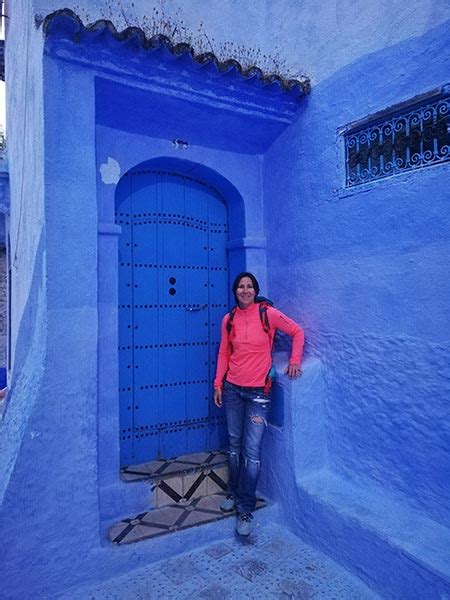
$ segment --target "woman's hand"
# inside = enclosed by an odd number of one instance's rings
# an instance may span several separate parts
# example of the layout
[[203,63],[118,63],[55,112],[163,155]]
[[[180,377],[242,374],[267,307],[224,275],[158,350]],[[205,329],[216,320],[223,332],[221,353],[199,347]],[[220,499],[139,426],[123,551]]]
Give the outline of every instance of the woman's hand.
[[214,401],[215,405],[219,408],[221,408],[223,403],[222,402],[222,390],[219,388],[215,388],[214,391]]
[[302,376],[303,373],[299,364],[290,364],[287,368],[285,372],[285,374],[287,374],[290,379],[295,379]]

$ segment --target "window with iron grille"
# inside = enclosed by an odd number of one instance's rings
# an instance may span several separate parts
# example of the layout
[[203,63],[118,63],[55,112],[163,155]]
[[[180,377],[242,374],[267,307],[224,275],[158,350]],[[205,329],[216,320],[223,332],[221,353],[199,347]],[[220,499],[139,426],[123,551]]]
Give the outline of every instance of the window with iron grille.
[[396,174],[450,161],[450,90],[448,85],[438,91],[393,108],[348,127],[344,134],[346,170],[346,188],[352,187],[375,180],[388,177]]

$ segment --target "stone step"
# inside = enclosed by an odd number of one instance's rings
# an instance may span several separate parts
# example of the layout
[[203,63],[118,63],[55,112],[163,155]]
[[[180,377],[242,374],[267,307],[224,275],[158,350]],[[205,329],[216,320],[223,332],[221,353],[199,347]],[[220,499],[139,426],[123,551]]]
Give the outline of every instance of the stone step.
[[215,468],[221,465],[226,465],[226,452],[217,450],[215,451],[195,453],[167,459],[162,458],[135,465],[126,466],[121,469],[121,477],[124,481],[129,482],[148,480],[157,480],[168,479],[179,475],[183,475],[195,473],[211,467]]
[[152,506],[157,507],[162,507],[172,503],[186,504],[194,499],[214,494],[226,492],[228,477],[228,468],[226,464],[219,464],[219,465],[203,467],[201,471],[190,472],[173,475],[167,478],[155,479],[151,480]]
[[[114,525],[109,531],[109,537],[112,543],[119,545],[132,543],[197,526],[226,518],[236,514],[236,512],[224,513],[220,510],[220,506],[227,494],[223,491],[214,494],[196,497],[186,502],[179,502],[163,507],[144,512],[123,520]],[[264,500],[258,499],[256,510],[262,508],[266,505]]]
[[181,456],[176,458],[156,460],[146,463],[129,467],[122,469],[122,477],[127,481],[148,481],[151,487],[150,507],[160,508],[173,503],[180,503],[185,504],[197,498],[227,491],[228,469],[226,462],[226,455],[222,452],[216,451],[214,452],[205,452]]
[[[151,504],[152,508],[117,523],[110,528],[109,533],[110,540],[115,544],[127,544],[223,519],[236,513],[224,513],[219,509],[226,495],[228,472],[225,453],[221,451],[213,451],[180,456],[175,458],[154,460],[150,462],[122,468],[121,477],[128,482],[147,480],[150,484],[152,493]],[[257,509],[262,508],[266,503],[262,500],[258,500]]]

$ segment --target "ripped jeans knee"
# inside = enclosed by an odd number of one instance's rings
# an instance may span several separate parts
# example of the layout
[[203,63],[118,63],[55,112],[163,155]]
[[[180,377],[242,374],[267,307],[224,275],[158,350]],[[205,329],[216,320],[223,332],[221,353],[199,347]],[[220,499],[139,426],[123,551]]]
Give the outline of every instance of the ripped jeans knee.
[[264,425],[266,428],[267,426],[267,421],[262,415],[256,414],[255,415],[251,414],[250,417],[251,422],[256,425]]
[[249,457],[244,454],[243,457],[243,464],[244,468],[254,467],[258,470],[259,470],[261,462],[259,459],[254,459]]

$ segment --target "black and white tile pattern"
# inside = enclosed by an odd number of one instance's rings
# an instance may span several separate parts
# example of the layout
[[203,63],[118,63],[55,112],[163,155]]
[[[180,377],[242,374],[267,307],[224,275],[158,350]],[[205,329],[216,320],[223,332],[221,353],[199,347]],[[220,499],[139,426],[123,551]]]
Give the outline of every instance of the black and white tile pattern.
[[228,476],[228,466],[220,464],[216,467],[208,467],[199,472],[189,473],[184,473],[168,476],[164,478],[152,481],[153,503],[154,507],[162,507],[173,502],[178,503],[185,504],[194,499],[205,496],[226,491]]
[[[175,531],[179,531],[187,528],[223,519],[236,513],[224,513],[220,510],[220,506],[226,494],[221,493],[198,497],[191,500],[187,503],[178,503],[138,514],[132,518],[122,520],[111,528],[109,532],[109,537],[114,544],[126,544],[166,534]],[[266,503],[262,500],[258,500],[257,509],[264,507]]]
[[185,474],[198,472],[209,467],[216,467],[226,464],[226,456],[225,452],[219,451],[214,451],[185,455],[169,459],[159,459],[137,465],[128,466],[121,469],[121,475],[122,479],[128,482],[146,480],[156,480],[180,474]]
[[[219,509],[226,495],[228,476],[228,467],[226,463],[226,454],[220,451],[192,454],[165,460],[156,460],[143,464],[123,468],[121,474],[126,482],[148,480],[151,485],[153,509],[123,520],[113,526],[108,533],[113,544],[126,544],[222,519],[235,513],[224,513]],[[266,504],[260,499],[256,508],[261,508]]]

